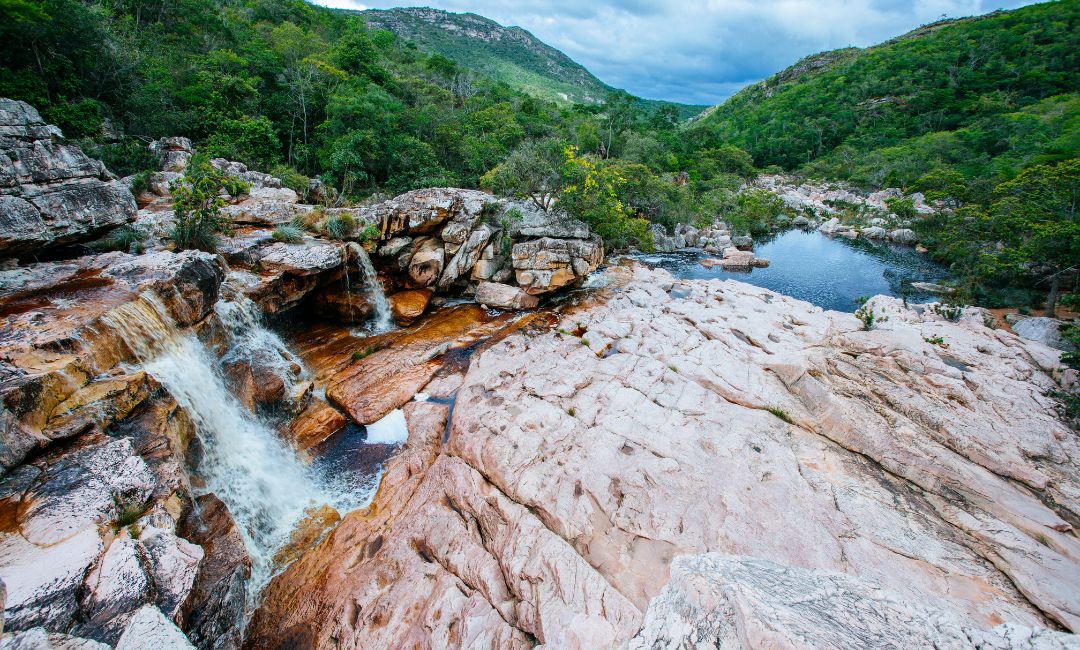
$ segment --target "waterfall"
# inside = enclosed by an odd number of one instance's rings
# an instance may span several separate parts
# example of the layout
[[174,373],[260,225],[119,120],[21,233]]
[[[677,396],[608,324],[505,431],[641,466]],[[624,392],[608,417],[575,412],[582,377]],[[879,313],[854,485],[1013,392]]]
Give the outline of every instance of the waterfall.
[[[214,355],[192,334],[179,331],[156,296],[148,293],[105,316],[105,325],[122,335],[146,371],[156,378],[193,419],[205,452],[197,472],[205,479],[206,489],[225,502],[243,534],[253,565],[247,593],[250,605],[278,568],[273,561],[274,553],[290,540],[291,533],[308,508],[329,503],[343,512],[363,505],[372,495],[357,493],[355,481],[317,476],[272,429],[249,412],[229,393]],[[272,348],[284,358],[290,355],[279,338],[260,324],[248,305],[222,301],[215,306],[219,317],[231,332],[231,353],[260,346]]]
[[366,288],[369,300],[373,308],[372,321],[373,332],[384,332],[394,328],[391,310],[389,302],[378,279],[377,273],[371,262],[370,258],[364,249],[356,243],[350,243],[350,249],[355,255],[363,284]]

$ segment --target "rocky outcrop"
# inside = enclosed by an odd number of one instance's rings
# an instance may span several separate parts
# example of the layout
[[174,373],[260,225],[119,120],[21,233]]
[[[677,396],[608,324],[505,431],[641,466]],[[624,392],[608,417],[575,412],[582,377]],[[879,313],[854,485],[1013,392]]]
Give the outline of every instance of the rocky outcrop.
[[62,142],[62,134],[57,127],[46,124],[35,109],[24,102],[0,98],[0,256],[26,255],[51,248],[90,240],[109,230],[134,221],[137,207],[131,192],[108,172],[100,161],[90,159],[78,147]]
[[521,331],[475,355],[457,395],[447,435],[445,403],[408,402],[409,443],[389,462],[377,497],[368,509],[346,515],[337,529],[272,582],[252,623],[248,647],[380,647],[432,642],[452,647],[678,647],[695,644],[801,645],[820,638],[840,647],[874,644],[1014,647],[1075,642],[1046,628],[1080,629],[1080,550],[1072,527],[1080,523],[1080,444],[1045,394],[1071,378],[1049,348],[983,325],[980,313],[965,314],[958,323],[880,296],[871,303],[890,318],[869,332],[854,318],[733,281],[675,282],[666,272],[613,266],[604,302],[572,310],[555,331]]
[[1052,348],[1068,352],[1075,350],[1075,346],[1063,337],[1061,330],[1063,322],[1056,319],[1044,317],[1021,317],[1011,325],[1013,332],[1026,339],[1039,342]]
[[193,155],[194,151],[191,140],[185,137],[164,137],[154,141],[149,146],[150,151],[157,155],[159,160],[158,169],[163,172],[180,173],[185,171]]

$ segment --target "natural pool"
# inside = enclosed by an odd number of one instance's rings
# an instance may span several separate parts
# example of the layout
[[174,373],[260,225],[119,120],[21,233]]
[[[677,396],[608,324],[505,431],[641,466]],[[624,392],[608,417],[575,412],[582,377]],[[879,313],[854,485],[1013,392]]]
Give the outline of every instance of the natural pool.
[[815,231],[789,230],[766,241],[755,242],[755,256],[770,259],[770,266],[746,272],[735,272],[701,266],[700,260],[714,256],[702,252],[688,251],[637,255],[637,259],[651,266],[664,268],[680,279],[733,279],[759,286],[818,305],[826,309],[850,312],[857,310],[856,298],[880,294],[900,296],[902,288],[909,300],[923,302],[940,300],[940,296],[914,289],[910,282],[938,282],[948,277],[948,271],[911,247],[871,242],[862,239],[830,238]]

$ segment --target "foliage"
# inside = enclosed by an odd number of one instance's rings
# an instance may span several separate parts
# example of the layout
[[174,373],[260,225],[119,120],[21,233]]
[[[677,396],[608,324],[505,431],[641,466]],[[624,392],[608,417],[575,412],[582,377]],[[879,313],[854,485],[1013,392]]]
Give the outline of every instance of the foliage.
[[553,139],[527,141],[517,146],[505,159],[482,176],[479,181],[481,186],[511,197],[530,200],[538,209],[549,211],[563,187],[562,169],[563,155],[560,141]]
[[326,218],[322,225],[322,229],[325,234],[332,239],[341,240],[345,240],[350,238],[355,230],[356,226],[356,222],[354,217],[347,213],[343,213]]
[[784,204],[780,198],[768,191],[757,189],[752,189],[740,193],[735,196],[733,210],[722,215],[732,228],[734,232],[755,235],[765,234],[770,231],[777,218],[785,212]]
[[90,245],[92,249],[99,252],[114,251],[130,252],[134,254],[142,253],[143,242],[149,237],[144,231],[134,226],[122,226],[115,229],[102,238]]
[[883,314],[877,314],[874,310],[873,306],[866,297],[857,298],[855,302],[861,306],[853,313],[862,323],[864,331],[872,331],[877,324],[889,320],[888,316]]
[[381,232],[377,226],[369,225],[364,227],[357,236],[357,240],[362,243],[364,242],[377,240],[381,236]]
[[234,196],[248,191],[247,185],[229,176],[206,162],[193,161],[182,179],[172,184],[171,191],[174,201],[175,222],[170,236],[177,251],[194,249],[206,251],[215,251],[218,233],[227,233],[231,231],[231,222],[218,212],[226,203],[220,196],[223,191]]
[[917,217],[918,213],[911,199],[897,198],[888,198],[885,202],[890,212],[901,220],[910,221]]
[[773,406],[767,406],[765,410],[776,417],[789,424],[793,424],[793,420],[790,416],[786,411],[779,407]]
[[651,237],[647,230],[648,222],[635,216],[619,198],[619,194],[626,184],[626,179],[615,166],[606,165],[595,156],[579,156],[576,147],[567,147],[563,169],[564,187],[561,198],[561,206],[570,214],[582,220],[592,228],[612,247],[616,249],[635,244],[646,250],[651,249]]

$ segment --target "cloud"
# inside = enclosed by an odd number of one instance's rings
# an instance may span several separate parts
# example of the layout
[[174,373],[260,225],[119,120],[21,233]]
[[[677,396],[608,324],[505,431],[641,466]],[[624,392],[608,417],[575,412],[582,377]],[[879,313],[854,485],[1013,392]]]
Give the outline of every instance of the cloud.
[[[696,0],[690,3],[683,0],[538,0],[530,3],[507,0],[425,0],[430,6],[456,12],[473,12],[506,25],[519,25],[585,66],[604,82],[643,97],[702,104],[716,104],[743,87],[768,76],[812,53],[849,46],[866,46],[880,42],[945,16],[960,17],[1031,4],[1036,0]],[[327,6],[358,9],[414,5],[383,0],[365,5],[353,0],[316,0]]]

